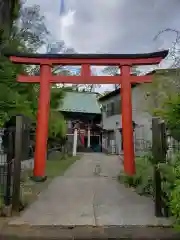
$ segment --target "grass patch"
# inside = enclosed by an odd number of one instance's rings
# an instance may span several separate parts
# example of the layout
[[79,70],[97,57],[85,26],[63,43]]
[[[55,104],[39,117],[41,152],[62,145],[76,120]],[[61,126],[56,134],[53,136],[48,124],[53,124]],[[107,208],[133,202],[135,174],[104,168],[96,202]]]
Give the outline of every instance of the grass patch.
[[48,160],[46,163],[46,171],[47,179],[46,181],[41,183],[37,183],[33,181],[31,181],[30,176],[32,176],[32,171],[26,171],[22,172],[21,181],[21,195],[22,203],[25,207],[34,202],[42,191],[46,189],[49,184],[53,179],[54,178],[58,176],[62,176],[68,168],[69,167],[77,160],[78,160],[81,158],[78,156],[74,157],[67,157],[67,159],[63,159],[59,160],[57,158],[54,160]]
[[64,173],[68,168],[70,166],[77,160],[79,159],[79,156],[75,156],[77,157],[68,157],[67,159],[57,160],[59,159],[53,160],[51,160],[47,161],[46,166],[46,176],[49,178],[54,178],[54,177],[63,175]]

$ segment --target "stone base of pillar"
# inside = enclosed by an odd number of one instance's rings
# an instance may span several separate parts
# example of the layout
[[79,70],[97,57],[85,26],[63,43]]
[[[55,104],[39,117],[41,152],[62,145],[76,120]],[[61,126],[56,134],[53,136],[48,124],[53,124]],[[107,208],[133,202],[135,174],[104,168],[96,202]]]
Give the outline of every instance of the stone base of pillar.
[[31,179],[32,181],[37,182],[45,182],[47,180],[47,176],[42,177],[40,176],[32,176]]

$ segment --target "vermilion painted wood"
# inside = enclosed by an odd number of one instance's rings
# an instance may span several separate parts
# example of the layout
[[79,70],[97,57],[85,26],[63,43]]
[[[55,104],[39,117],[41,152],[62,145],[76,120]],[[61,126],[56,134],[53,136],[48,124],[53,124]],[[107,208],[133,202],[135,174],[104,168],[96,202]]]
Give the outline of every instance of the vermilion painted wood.
[[51,67],[47,65],[42,65],[40,68],[40,75],[41,73],[40,82],[40,91],[38,107],[37,121],[36,138],[35,158],[34,165],[34,176],[39,177],[44,177],[45,175],[46,152],[47,145],[48,127],[49,112],[50,98],[50,88],[49,79],[51,75]]
[[131,89],[131,82],[126,80],[130,78],[130,73],[131,71],[130,66],[122,66],[121,69],[121,73],[123,77],[122,80],[121,84],[122,112],[122,123],[123,143],[123,148],[125,160],[124,163],[124,171],[130,175],[133,175],[135,172],[134,149],[133,133],[132,118],[132,108]]
[[[22,54],[12,55],[10,57],[11,61],[15,63],[32,64],[40,64],[41,67],[40,76],[19,76],[18,81],[23,82],[40,83],[40,91],[38,113],[36,144],[35,160],[34,175],[38,177],[44,176],[45,168],[48,128],[49,104],[50,98],[50,83],[62,83],[87,84],[91,83],[98,84],[121,84],[122,110],[123,143],[124,149],[124,167],[126,172],[130,175],[134,174],[135,170],[134,152],[133,137],[132,116],[131,87],[131,83],[141,83],[145,82],[147,83],[152,81],[152,77],[150,75],[146,76],[131,76],[131,66],[136,65],[145,65],[158,64],[167,55],[168,51],[164,51],[159,53],[132,55],[112,55],[114,54],[106,55],[76,55],[43,55],[39,54],[26,57]],[[90,65],[116,65],[121,67],[121,76],[91,76]],[[81,76],[52,76],[51,69],[52,65],[82,65]]]
[[[152,81],[152,79],[151,75],[146,75],[148,76],[130,76],[126,77],[122,76],[91,76],[87,77],[77,76],[50,76],[49,82],[52,83],[66,83],[85,84],[92,84],[90,83],[99,84],[118,84],[122,82],[123,78],[132,83],[140,83],[145,82],[143,83],[148,83]],[[18,82],[35,83],[39,83],[40,81],[40,76],[26,76],[20,75],[17,80]]]
[[81,68],[81,76],[79,77],[83,77],[81,78],[85,80],[87,78],[85,77],[90,77],[91,75],[91,65],[89,64],[83,64]]
[[10,56],[10,60],[15,63],[32,64],[43,65],[41,64],[45,64],[52,65],[50,64],[57,65],[80,65],[84,64],[99,65],[132,65],[150,65],[157,64],[163,59],[160,57],[155,58],[139,59],[73,59],[75,58],[69,59],[47,59],[39,58],[41,59],[31,58],[24,58],[12,56],[11,58]]

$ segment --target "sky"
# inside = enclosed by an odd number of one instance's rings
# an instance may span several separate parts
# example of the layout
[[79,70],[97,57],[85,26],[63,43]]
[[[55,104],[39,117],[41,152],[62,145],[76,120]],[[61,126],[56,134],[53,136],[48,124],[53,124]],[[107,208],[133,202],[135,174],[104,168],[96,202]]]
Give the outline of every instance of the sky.
[[[180,0],[65,0],[65,9],[66,13],[63,19],[59,17],[60,9],[60,0],[27,0],[28,5],[36,4],[40,5],[42,14],[46,17],[46,22],[48,27],[51,32],[53,41],[64,40],[67,46],[73,47],[78,53],[140,53],[156,51],[170,48],[174,39],[175,41],[175,34],[171,32],[167,33],[163,33],[155,42],[154,38],[162,29],[170,28],[180,30]],[[167,60],[162,63],[162,67],[168,67],[169,61]]]

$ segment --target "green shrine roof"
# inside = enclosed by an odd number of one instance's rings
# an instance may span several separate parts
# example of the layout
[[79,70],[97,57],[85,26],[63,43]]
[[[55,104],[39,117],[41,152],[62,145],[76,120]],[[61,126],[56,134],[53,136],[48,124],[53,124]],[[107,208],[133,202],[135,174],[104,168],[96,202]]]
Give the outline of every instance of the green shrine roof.
[[78,112],[96,114],[101,114],[101,111],[100,106],[97,99],[96,93],[82,92],[70,92],[70,91],[65,93],[65,97],[64,97],[62,105],[60,106],[58,110],[60,111],[73,112]]

